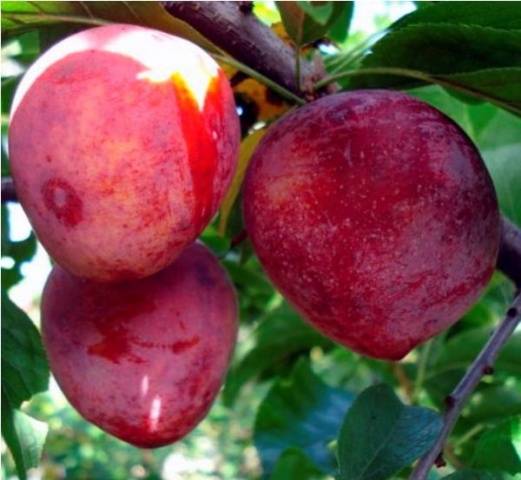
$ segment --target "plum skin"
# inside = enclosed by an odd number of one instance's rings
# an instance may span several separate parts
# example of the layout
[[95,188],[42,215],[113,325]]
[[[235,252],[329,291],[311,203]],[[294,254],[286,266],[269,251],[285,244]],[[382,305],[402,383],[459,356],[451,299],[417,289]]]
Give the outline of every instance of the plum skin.
[[171,263],[202,231],[215,213],[231,181],[236,167],[240,134],[233,93],[224,73],[208,54],[192,43],[165,33],[137,26],[116,24],[84,30],[61,41],[41,56],[29,69],[17,90],[12,106],[9,139],[10,165],[18,196],[41,242],[56,262],[73,274],[99,281],[120,281],[151,275]]
[[480,155],[470,140],[453,121],[429,105],[402,93],[380,90],[364,90],[328,96],[291,113],[272,126],[255,151],[245,179],[243,202],[245,224],[257,255],[273,283],[309,322],[329,337],[357,352],[381,359],[398,360],[419,344],[452,325],[476,300],[493,273],[499,245],[500,227],[498,207],[493,185]]
[[75,277],[59,266],[54,267],[45,286],[42,301],[42,336],[53,374],[70,403],[88,420],[114,436],[138,447],[153,448],[174,442],[192,430],[207,413],[222,384],[234,346],[237,332],[237,305],[233,286],[213,255],[203,246],[195,244],[187,248],[173,264],[155,275],[143,279],[120,283],[101,283]]

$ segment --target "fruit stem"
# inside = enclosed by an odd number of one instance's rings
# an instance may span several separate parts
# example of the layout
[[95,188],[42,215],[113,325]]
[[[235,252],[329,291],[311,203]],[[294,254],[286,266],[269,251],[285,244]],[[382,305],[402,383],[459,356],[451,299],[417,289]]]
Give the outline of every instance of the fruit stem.
[[415,379],[413,392],[412,395],[412,400],[414,403],[417,399],[424,381],[429,358],[432,347],[433,340],[429,340],[423,347],[421,351],[418,368],[417,374]]
[[433,447],[419,461],[411,475],[409,480],[425,480],[430,470],[443,450],[444,445],[456,422],[466,402],[482,378],[491,368],[501,349],[514,331],[521,319],[521,293],[518,293],[503,319],[481,351],[458,384],[446,400],[447,407],[443,417],[443,427]]
[[230,57],[218,54],[210,54],[216,60],[227,64],[246,74],[252,78],[262,83],[284,98],[299,105],[304,105],[306,101],[267,77],[261,74],[255,70],[240,62]]

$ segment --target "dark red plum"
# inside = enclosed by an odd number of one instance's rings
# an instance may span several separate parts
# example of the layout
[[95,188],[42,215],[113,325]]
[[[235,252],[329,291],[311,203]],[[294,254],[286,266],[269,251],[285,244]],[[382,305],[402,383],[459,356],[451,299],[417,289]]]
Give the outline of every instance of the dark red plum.
[[311,324],[328,336],[357,352],[377,358],[395,360],[402,358],[413,348],[455,323],[477,299],[492,275],[498,250],[500,227],[497,201],[492,182],[478,151],[463,131],[450,119],[431,106],[405,94],[391,91],[374,90],[343,93],[322,98],[288,115],[271,127],[254,153],[244,185],[244,214],[246,225],[257,255],[274,284]]
[[98,283],[73,276],[59,266],[55,266],[44,289],[42,304],[42,322],[43,338],[53,374],[71,404],[88,420],[114,436],[139,447],[157,447],[174,442],[190,432],[206,415],[223,382],[235,341],[237,328],[237,309],[234,289],[213,255],[201,245],[195,244],[186,249],[172,265],[150,277],[125,283]]

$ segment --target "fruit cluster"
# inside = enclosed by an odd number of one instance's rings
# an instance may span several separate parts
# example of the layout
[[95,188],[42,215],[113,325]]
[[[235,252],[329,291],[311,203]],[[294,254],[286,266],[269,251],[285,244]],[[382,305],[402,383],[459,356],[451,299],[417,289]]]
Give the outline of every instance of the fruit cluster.
[[[214,256],[195,240],[214,216],[235,172],[239,141],[239,124],[229,83],[217,64],[203,51],[187,41],[157,31],[129,25],[112,25],[81,31],[57,44],[40,57],[23,78],[13,102],[9,139],[12,174],[20,200],[38,236],[56,263],[45,287],[42,302],[43,338],[53,373],[68,399],[84,417],[117,437],[140,447],[155,447],[175,441],[191,430],[205,415],[222,384],[237,334],[237,306],[233,287]],[[499,215],[494,189],[478,151],[456,124],[433,108],[403,93],[373,90],[330,95],[290,113],[271,126],[254,153],[243,187],[244,221],[254,249],[271,280],[303,317],[326,335],[360,353],[383,359],[398,360],[419,344],[453,324],[476,299],[493,273],[499,242]]]

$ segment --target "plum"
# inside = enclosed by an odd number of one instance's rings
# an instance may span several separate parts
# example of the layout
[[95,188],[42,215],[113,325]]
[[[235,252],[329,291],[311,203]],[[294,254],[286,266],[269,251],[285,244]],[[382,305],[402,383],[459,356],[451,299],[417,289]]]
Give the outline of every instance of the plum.
[[102,283],[74,276],[59,266],[54,267],[46,284],[42,300],[42,333],[52,372],[70,403],[88,420],[114,436],[139,447],[156,447],[175,442],[193,429],[206,414],[221,386],[235,343],[237,328],[237,308],[234,290],[225,273],[211,253],[198,243],[185,249],[173,264],[156,274],[143,279],[117,283]]
[[453,324],[477,299],[493,273],[499,244],[500,224],[495,190],[479,153],[466,135],[453,121],[431,106],[403,93],[380,90],[363,90],[333,95],[317,100],[289,114],[272,126],[255,151],[244,184],[244,219],[256,253],[273,283],[310,323],[331,338],[359,353],[382,359],[398,360],[413,348]]
[[63,40],[44,53],[28,70],[15,94],[9,130],[9,150],[12,175],[20,201],[42,243],[56,262],[73,274],[99,281],[129,280],[153,274],[171,263],[201,232],[215,213],[230,183],[236,166],[240,133],[232,90],[222,70],[208,54],[192,43],[165,33],[137,26],[116,24],[84,30]]

